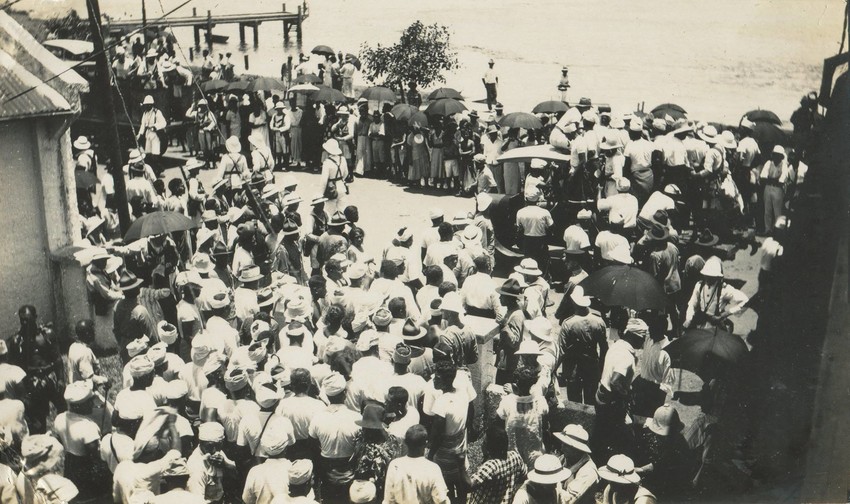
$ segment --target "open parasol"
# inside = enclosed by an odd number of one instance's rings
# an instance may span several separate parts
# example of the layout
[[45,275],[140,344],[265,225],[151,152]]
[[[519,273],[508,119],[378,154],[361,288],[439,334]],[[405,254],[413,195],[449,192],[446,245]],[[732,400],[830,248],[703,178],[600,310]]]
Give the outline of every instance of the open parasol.
[[320,55],[331,56],[335,55],[333,49],[326,45],[317,45],[312,49],[311,53]]
[[322,83],[322,79],[316,75],[311,73],[302,74],[297,76],[293,81],[296,84],[318,84]]
[[511,161],[528,161],[535,158],[542,159],[548,161],[565,163],[570,161],[570,157],[569,153],[557,149],[549,145],[535,145],[533,146],[521,147],[509,150],[500,156],[496,161],[500,163]]
[[362,68],[362,64],[358,57],[352,54],[345,54],[345,59],[352,64],[355,68],[359,70]]
[[209,93],[213,93],[221,91],[226,89],[229,83],[227,81],[219,79],[214,79],[203,82],[200,86],[202,91]]
[[452,88],[443,87],[435,90],[428,94],[428,100],[436,100],[449,98],[457,100],[465,100],[461,93],[456,90]]
[[411,115],[408,119],[408,124],[411,126],[418,125],[425,128],[429,127],[429,123],[428,118],[422,111],[417,111]]
[[704,379],[711,378],[714,371],[714,364],[718,362],[723,364],[734,365],[740,363],[748,353],[747,346],[741,337],[729,333],[720,329],[689,329],[684,332],[683,336],[675,340],[664,348],[665,352],[670,356],[672,368],[685,369],[693,372]]
[[756,109],[748,112],[743,116],[754,123],[763,122],[774,124],[778,126],[782,126],[782,120],[773,112],[768,110]]
[[75,172],[75,177],[76,187],[79,189],[90,189],[96,185],[98,181],[97,177],[92,173],[86,170],[77,169]]
[[247,90],[252,92],[261,91],[285,91],[285,85],[280,80],[268,77],[258,77],[249,83]]
[[229,82],[225,90],[232,92],[243,92],[241,93],[247,92],[249,87],[251,83],[249,81],[239,80],[235,80],[237,81]]
[[771,152],[774,146],[779,145],[786,146],[789,142],[788,134],[778,126],[772,123],[766,122],[756,122],[752,127],[753,137],[757,142],[762,153],[767,153]]
[[391,112],[394,117],[398,120],[403,121],[407,121],[411,116],[419,111],[419,109],[411,105],[402,103],[403,104],[398,104],[392,107]]
[[687,112],[681,106],[670,103],[666,103],[657,106],[651,110],[652,115],[657,118],[664,118],[669,115],[674,119],[681,119],[686,118]]
[[664,310],[667,303],[667,296],[662,285],[651,275],[637,267],[630,265],[611,265],[595,272],[583,280],[580,284],[587,294],[594,296],[608,306],[624,306],[638,311],[647,309]]
[[318,102],[337,103],[343,103],[347,102],[347,98],[340,91],[327,86],[317,86],[319,89],[311,94],[311,99]]
[[299,92],[310,93],[314,92],[319,91],[320,88],[315,85],[303,83],[305,84],[297,84],[289,88],[289,92]]
[[560,101],[551,100],[539,103],[532,109],[532,113],[555,113],[566,112],[569,107],[564,102]]
[[542,123],[539,118],[532,114],[524,112],[513,112],[502,117],[498,122],[502,127],[515,128],[520,128],[530,130],[542,128]]
[[426,114],[430,115],[445,116],[450,116],[464,111],[468,109],[463,104],[456,100],[451,98],[447,98],[434,101],[429,104],[425,111]]
[[368,100],[394,102],[397,100],[395,92],[386,87],[380,86],[373,86],[364,90],[360,97]]
[[147,237],[175,232],[185,231],[196,227],[195,222],[181,213],[169,211],[157,211],[142,216],[132,223],[124,237],[125,244]]

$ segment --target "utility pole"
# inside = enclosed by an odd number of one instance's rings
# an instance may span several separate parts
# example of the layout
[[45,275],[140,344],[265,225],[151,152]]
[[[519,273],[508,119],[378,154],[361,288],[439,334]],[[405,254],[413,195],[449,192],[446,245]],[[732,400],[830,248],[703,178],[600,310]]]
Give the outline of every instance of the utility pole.
[[115,188],[115,202],[117,207],[122,235],[126,232],[131,224],[126,193],[125,180],[122,168],[123,162],[112,91],[111,76],[107,55],[104,49],[103,33],[100,28],[101,15],[98,0],[86,0],[87,5],[96,65],[96,72],[94,96],[100,96],[102,107],[100,111],[107,125],[106,132],[110,164],[107,168],[113,176]]
[[145,0],[141,0],[142,12],[142,40],[145,45],[147,44],[146,32],[147,28],[146,7]]

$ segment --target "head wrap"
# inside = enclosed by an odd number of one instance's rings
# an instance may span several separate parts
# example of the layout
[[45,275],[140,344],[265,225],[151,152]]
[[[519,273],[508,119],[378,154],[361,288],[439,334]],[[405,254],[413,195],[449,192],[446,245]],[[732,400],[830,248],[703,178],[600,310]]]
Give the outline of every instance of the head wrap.
[[346,380],[339,372],[333,372],[323,379],[322,384],[322,389],[326,396],[333,397],[345,392],[346,388]]
[[169,382],[165,388],[165,395],[168,400],[179,400],[188,395],[188,387],[185,381],[178,379],[176,379]]
[[260,440],[260,448],[269,456],[275,456],[280,454],[289,446],[293,444],[295,440],[294,435],[294,430],[289,420],[284,420],[284,425],[279,424],[274,426],[276,428],[266,429]]
[[300,459],[293,462],[289,470],[289,485],[302,485],[307,483],[312,480],[313,464],[309,459]]
[[167,345],[163,341],[150,347],[147,352],[147,356],[156,367],[166,362]]
[[130,360],[127,365],[128,372],[132,378],[142,378],[154,371],[154,364],[147,356],[137,355]]
[[229,391],[234,392],[244,389],[248,384],[248,373],[243,369],[231,369],[226,374],[224,379],[225,381],[225,386]]
[[198,429],[198,440],[206,442],[222,442],[225,438],[225,432],[223,426],[217,422],[205,422],[200,425]]
[[645,340],[649,333],[649,329],[648,326],[644,320],[637,318],[630,318],[627,323],[625,329],[624,334],[631,334],[638,337]]

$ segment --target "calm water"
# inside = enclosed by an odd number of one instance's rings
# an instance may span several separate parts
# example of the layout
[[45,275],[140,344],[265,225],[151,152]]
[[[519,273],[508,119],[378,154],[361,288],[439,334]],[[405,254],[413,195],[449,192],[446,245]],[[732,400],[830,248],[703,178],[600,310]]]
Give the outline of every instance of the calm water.
[[[837,53],[844,2],[840,0],[713,0],[709,2],[690,0],[599,1],[585,0],[311,0],[311,15],[304,25],[304,50],[321,43],[346,52],[356,52],[363,41],[391,43],[412,20],[448,24],[463,67],[447,77],[447,84],[473,100],[485,97],[480,78],[490,57],[496,60],[501,82],[499,93],[507,112],[530,109],[536,102],[557,97],[556,85],[562,64],[570,66],[571,99],[587,96],[596,101],[611,103],[617,111],[633,110],[638,103],[645,102],[647,109],[668,100],[682,105],[693,118],[737,122],[743,112],[756,107],[771,109],[787,120],[803,93],[819,88],[822,59]],[[276,75],[287,54],[297,54],[298,47],[283,48],[280,22],[260,26],[260,47],[240,51],[236,26],[216,28],[215,32],[231,36],[228,46],[217,45],[215,50],[248,53],[251,72]],[[178,12],[189,14],[193,6],[201,13],[263,12],[281,10],[281,2],[269,0],[240,1],[196,0]],[[141,0],[101,0],[102,11],[116,17],[140,17]],[[42,12],[48,6],[81,4],[83,0],[23,0]],[[193,42],[190,28],[175,31],[186,53]],[[145,0],[149,17],[157,17],[163,12],[159,0]],[[165,12],[182,2],[175,0],[162,0]],[[290,1],[289,11],[298,5]]]

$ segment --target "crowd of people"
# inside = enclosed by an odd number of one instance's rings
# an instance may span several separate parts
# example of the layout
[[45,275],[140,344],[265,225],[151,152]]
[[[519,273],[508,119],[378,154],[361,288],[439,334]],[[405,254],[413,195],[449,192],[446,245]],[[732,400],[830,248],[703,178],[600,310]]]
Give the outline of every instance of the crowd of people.
[[[763,301],[781,251],[800,161],[781,145],[762,153],[747,121],[735,132],[682,119],[601,112],[585,98],[563,113],[544,115],[542,130],[501,129],[494,86],[494,114],[480,121],[477,112],[410,123],[395,120],[390,103],[373,112],[367,99],[340,106],[248,93],[241,98],[199,98],[186,115],[195,121],[200,156],[169,179],[148,163],[163,125],[153,99],[145,99],[140,148],[132,150],[125,170],[127,197],[135,220],[159,209],[184,214],[197,228],[154,234],[126,244],[120,240],[113,180],[108,172],[80,198],[92,319],[79,321],[67,352],[30,305],[20,308],[20,331],[0,345],[2,455],[0,495],[4,502],[60,502],[109,496],[117,503],[452,503],[647,503],[679,500],[717,487],[734,446],[732,423],[721,414],[731,382],[719,363],[700,393],[680,393],[665,346],[693,327],[733,328],[728,318]],[[357,207],[346,202],[353,174],[398,178],[469,195],[469,211],[448,217],[439,207],[428,210],[429,228],[400,227],[378,256],[368,253]],[[584,291],[582,280],[610,265],[633,265],[653,275],[668,296],[664,311],[605,305]],[[757,225],[764,232],[758,300],[750,299],[728,282],[714,246],[734,228]],[[509,225],[523,257],[504,281],[493,276],[497,253],[493,192],[516,196],[523,205]],[[495,383],[499,388],[493,413],[482,412],[473,377],[482,368],[478,319],[494,322]],[[541,158],[503,164],[498,156],[515,147],[547,143],[570,156],[566,167]],[[321,193],[307,196],[294,172],[275,177],[274,170],[293,171],[303,166],[321,170]],[[590,404],[596,414],[591,429],[563,419],[567,402]],[[74,141],[77,169],[97,173],[97,157],[87,137]],[[116,341],[121,370],[110,374],[97,345]],[[571,208],[563,235],[554,236],[553,203]],[[700,405],[698,421],[685,426],[675,403]],[[209,188],[200,181],[203,169],[214,170]],[[474,461],[470,447],[480,439],[482,458]],[[552,284],[558,283],[565,294],[558,304]]]

